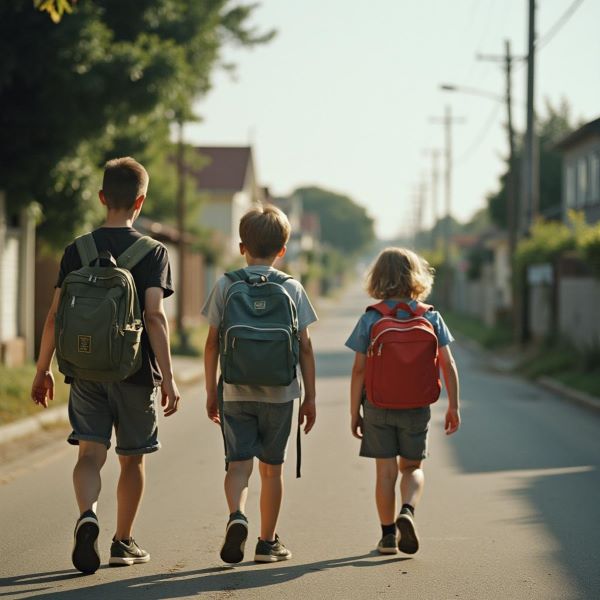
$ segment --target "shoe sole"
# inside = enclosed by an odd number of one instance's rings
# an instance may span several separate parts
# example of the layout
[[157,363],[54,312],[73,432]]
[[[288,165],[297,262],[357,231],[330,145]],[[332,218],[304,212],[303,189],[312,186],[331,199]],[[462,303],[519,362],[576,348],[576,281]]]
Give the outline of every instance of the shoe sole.
[[220,551],[220,556],[224,563],[235,564],[241,562],[244,557],[244,551],[248,533],[248,528],[245,521],[238,520],[232,522],[227,526],[225,538],[223,545]]
[[149,562],[151,556],[149,555],[142,557],[111,557],[109,560],[109,565],[116,566],[131,566],[135,564],[140,564]]
[[415,554],[419,548],[419,541],[414,524],[411,518],[400,514],[396,521],[396,526],[400,536],[398,544],[398,549],[402,552],[408,554]]
[[83,518],[77,525],[74,536],[74,545],[72,553],[72,561],[75,568],[85,574],[92,574],[100,567],[100,558],[97,545],[97,541],[99,534],[99,526],[97,520],[90,518]]
[[289,554],[280,556],[269,555],[265,555],[255,554],[254,561],[258,563],[268,563],[289,560],[292,558],[292,554],[290,552]]
[[398,548],[396,547],[391,548],[389,547],[383,547],[379,546],[378,545],[377,550],[380,554],[387,554],[385,555],[393,554],[397,554],[398,552]]

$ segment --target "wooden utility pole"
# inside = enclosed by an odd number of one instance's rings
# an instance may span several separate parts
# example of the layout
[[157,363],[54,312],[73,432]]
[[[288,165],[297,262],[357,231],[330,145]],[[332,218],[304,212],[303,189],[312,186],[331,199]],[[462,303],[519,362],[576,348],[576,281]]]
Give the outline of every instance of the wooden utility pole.
[[536,180],[539,174],[539,170],[536,161],[537,153],[535,147],[535,109],[534,105],[535,91],[535,15],[536,7],[535,0],[528,0],[528,43],[527,66],[527,95],[526,128],[523,161],[523,207],[525,214],[525,221],[522,228],[527,233],[539,211],[539,187]]
[[434,117],[430,118],[430,122],[441,123],[444,127],[444,137],[445,145],[444,149],[445,161],[444,184],[445,210],[444,235],[443,247],[444,253],[444,261],[446,265],[446,275],[444,278],[444,288],[443,292],[445,305],[449,305],[451,289],[450,286],[450,248],[451,226],[452,204],[452,127],[455,123],[459,123],[465,120],[461,118],[453,117],[450,105],[446,105],[443,117]]
[[186,264],[186,236],[185,232],[186,212],[186,183],[185,160],[185,146],[183,136],[184,124],[181,119],[178,123],[178,134],[176,168],[177,168],[177,193],[176,197],[177,209],[177,226],[179,235],[178,246],[178,282],[176,326],[180,347],[183,350],[188,349],[189,343],[187,332],[185,328],[184,312],[185,308],[185,283],[186,274],[185,270]]

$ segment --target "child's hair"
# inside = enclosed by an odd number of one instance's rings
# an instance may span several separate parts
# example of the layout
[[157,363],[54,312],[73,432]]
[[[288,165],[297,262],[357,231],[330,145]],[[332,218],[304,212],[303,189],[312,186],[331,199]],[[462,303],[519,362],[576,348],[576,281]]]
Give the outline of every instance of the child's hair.
[[432,288],[434,276],[434,270],[424,258],[405,248],[390,247],[381,252],[370,271],[368,277],[367,290],[370,296],[377,299],[384,300],[390,298],[408,298],[421,301],[426,299]]
[[287,217],[283,212],[274,206],[269,205],[251,209],[242,217],[239,227],[239,233],[241,241],[251,256],[255,258],[270,258],[278,254],[287,243],[290,237],[291,227]]
[[138,197],[146,194],[148,186],[149,178],[147,171],[143,166],[131,157],[123,157],[110,160],[105,165],[102,188],[106,201],[108,207],[112,209],[130,209]]

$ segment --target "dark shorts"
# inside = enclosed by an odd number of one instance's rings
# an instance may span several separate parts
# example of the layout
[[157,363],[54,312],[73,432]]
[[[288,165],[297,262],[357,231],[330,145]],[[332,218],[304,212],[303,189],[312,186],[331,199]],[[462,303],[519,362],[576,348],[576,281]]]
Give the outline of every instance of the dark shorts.
[[253,401],[225,401],[223,405],[223,429],[227,462],[242,461],[256,457],[265,464],[278,465],[285,461],[287,445],[291,429],[294,402],[272,403]]
[[71,384],[69,403],[69,418],[73,431],[67,441],[76,446],[81,440],[102,443],[109,449],[113,426],[116,434],[116,453],[123,455],[136,455],[150,453],[159,449],[157,418],[156,408],[159,388],[126,383],[102,383],[76,379]]
[[373,406],[370,402],[366,401],[363,405],[363,437],[359,456],[374,458],[393,458],[400,456],[409,460],[420,460],[427,457],[427,437],[431,412],[429,406],[411,409],[384,409]]

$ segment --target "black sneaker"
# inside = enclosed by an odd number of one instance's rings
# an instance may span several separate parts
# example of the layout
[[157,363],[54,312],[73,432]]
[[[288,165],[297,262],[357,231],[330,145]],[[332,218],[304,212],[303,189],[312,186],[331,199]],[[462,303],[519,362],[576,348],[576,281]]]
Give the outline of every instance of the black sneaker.
[[402,553],[413,554],[417,552],[419,548],[419,540],[414,523],[414,517],[408,512],[401,512],[396,520],[396,525],[399,535],[398,548]]
[[223,561],[230,564],[240,563],[243,559],[245,546],[248,534],[248,522],[246,517],[241,511],[237,511],[231,514],[226,527],[226,532],[224,541],[220,551],[220,556]]
[[86,574],[92,574],[100,567],[100,558],[98,550],[97,541],[99,533],[99,523],[96,515],[91,509],[83,513],[78,520],[74,532],[74,544],[72,554],[72,562],[76,569]]
[[398,542],[396,534],[391,533],[382,537],[378,544],[377,549],[380,554],[397,554],[398,550]]
[[113,539],[111,546],[109,564],[115,566],[130,566],[136,564],[145,563],[150,560],[150,554],[139,546],[132,537],[129,541],[117,540]]
[[279,540],[278,536],[276,534],[274,542],[269,542],[259,539],[256,547],[254,560],[257,562],[264,562],[266,563],[292,559],[292,554]]

